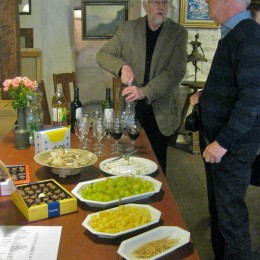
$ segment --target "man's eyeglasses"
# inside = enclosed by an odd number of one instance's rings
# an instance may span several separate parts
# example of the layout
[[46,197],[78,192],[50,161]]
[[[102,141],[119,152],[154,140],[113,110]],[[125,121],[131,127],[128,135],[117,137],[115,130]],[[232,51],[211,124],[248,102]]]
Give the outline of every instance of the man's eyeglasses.
[[163,7],[164,5],[164,7],[168,5],[169,1],[167,0],[161,0],[163,1],[155,0],[151,0],[147,1],[148,3],[154,6],[159,6],[161,3]]

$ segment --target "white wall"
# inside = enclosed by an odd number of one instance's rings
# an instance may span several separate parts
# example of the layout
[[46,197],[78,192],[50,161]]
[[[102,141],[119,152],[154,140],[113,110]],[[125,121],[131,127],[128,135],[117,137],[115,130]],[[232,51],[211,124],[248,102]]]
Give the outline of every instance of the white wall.
[[[55,73],[76,71],[78,86],[80,89],[80,98],[83,103],[87,103],[93,100],[103,100],[105,97],[105,87],[112,87],[112,79],[111,75],[99,67],[96,63],[96,53],[106,41],[88,40],[84,42],[81,38],[81,20],[73,19],[73,14],[72,9],[76,6],[81,6],[81,0],[32,0],[32,15],[20,15],[21,28],[34,28],[34,47],[42,49],[43,55],[43,77],[46,86],[49,103],[50,104],[53,94],[53,87],[52,74]],[[199,33],[199,41],[201,41],[203,50],[208,61],[198,63],[199,69],[197,76],[197,80],[206,80],[220,34],[219,29],[194,29],[188,28],[189,34],[189,42],[194,39],[196,33]],[[142,0],[129,0],[129,19],[134,19],[145,13],[142,7]],[[172,0],[168,16],[177,22],[179,19],[179,0]],[[185,80],[194,80],[194,66],[188,62]],[[191,53],[192,48],[188,43],[188,53]]]
[[54,89],[52,75],[54,73],[68,72],[75,71],[74,59],[75,59],[74,51],[73,16],[73,5],[72,0],[32,0],[32,15],[20,15],[20,28],[33,28],[34,34],[34,48],[39,48],[42,52],[42,59],[43,79],[45,82],[46,90],[50,109],[51,107],[51,101],[54,94]]

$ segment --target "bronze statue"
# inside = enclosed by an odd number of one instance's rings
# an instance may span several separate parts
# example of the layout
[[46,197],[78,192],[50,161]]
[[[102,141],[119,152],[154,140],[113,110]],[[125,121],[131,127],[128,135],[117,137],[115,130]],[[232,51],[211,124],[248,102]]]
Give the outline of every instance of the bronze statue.
[[[193,49],[191,53],[192,54],[189,54],[187,58],[187,62],[192,62],[195,68],[195,80],[196,82],[197,74],[197,70],[201,69],[197,66],[197,62],[200,61],[207,61],[207,59],[205,57],[204,52],[201,46],[202,45],[201,42],[198,41],[199,35],[200,34],[196,34],[195,37],[195,41],[192,41],[187,44],[191,44]],[[199,51],[199,48],[202,52],[202,55]]]

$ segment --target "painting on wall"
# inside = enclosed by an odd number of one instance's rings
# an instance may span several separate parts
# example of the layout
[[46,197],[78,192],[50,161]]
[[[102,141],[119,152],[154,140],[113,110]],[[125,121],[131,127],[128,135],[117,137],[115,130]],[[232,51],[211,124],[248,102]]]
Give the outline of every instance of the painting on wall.
[[35,47],[33,45],[33,28],[20,28],[20,47],[23,48],[31,48]]
[[30,15],[31,13],[31,0],[19,0],[19,14],[22,15]]
[[96,39],[107,39],[112,38],[122,22],[128,20],[128,1],[122,0],[98,0],[94,1],[88,0],[83,0],[82,3],[82,36],[83,40]]
[[208,17],[208,8],[207,3],[203,0],[181,0],[180,3],[180,24],[186,27],[197,28],[218,28],[218,26],[213,20]]

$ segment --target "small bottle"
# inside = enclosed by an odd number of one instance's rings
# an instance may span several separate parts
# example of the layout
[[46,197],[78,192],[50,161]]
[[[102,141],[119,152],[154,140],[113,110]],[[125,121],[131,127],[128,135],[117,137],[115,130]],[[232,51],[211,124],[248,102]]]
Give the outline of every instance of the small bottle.
[[[124,107],[125,121],[127,126],[135,117],[135,111],[136,101],[130,102],[128,102],[124,101]],[[131,84],[127,85],[130,86],[131,86]]]
[[53,125],[54,126],[67,126],[67,102],[62,90],[62,86],[60,84],[58,87],[57,85],[57,90],[52,100],[52,111],[53,119],[52,117]]
[[108,137],[109,135],[110,124],[112,123],[114,111],[114,105],[112,101],[111,102],[110,93],[111,92],[110,88],[106,88],[106,98],[102,104],[102,108],[104,115],[105,118],[107,131],[106,130]]
[[39,116],[38,112],[36,95],[37,94],[33,93],[28,96],[28,100],[26,110],[26,120],[27,126],[29,133],[29,140],[30,144],[33,144],[34,142],[34,131],[40,130],[39,129],[38,123],[39,125]]
[[82,116],[82,104],[80,100],[79,99],[79,89],[80,88],[76,87],[74,89],[74,99],[71,103],[71,132],[74,133],[75,133],[74,126],[76,120]]

